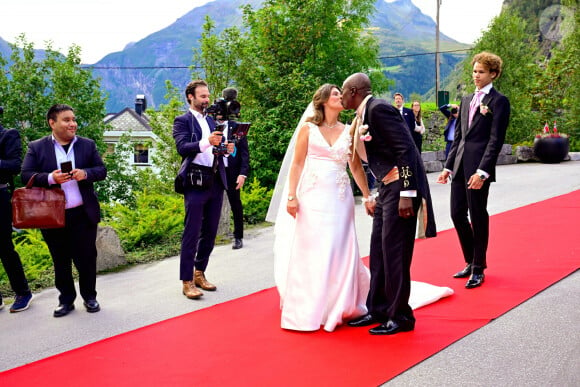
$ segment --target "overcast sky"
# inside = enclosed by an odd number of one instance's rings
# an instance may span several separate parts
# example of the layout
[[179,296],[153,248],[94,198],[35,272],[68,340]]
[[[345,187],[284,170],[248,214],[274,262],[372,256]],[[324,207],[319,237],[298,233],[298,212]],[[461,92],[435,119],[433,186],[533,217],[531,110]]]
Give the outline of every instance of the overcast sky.
[[[46,40],[52,40],[54,49],[65,53],[73,42],[82,48],[82,63],[93,64],[112,52],[121,51],[128,43],[138,41],[155,32],[168,26],[181,16],[198,6],[205,4],[209,0],[12,0],[2,1],[0,16],[0,37],[9,42],[14,42],[16,36],[24,32],[28,41],[34,43],[35,48],[44,48]],[[415,5],[435,20],[437,1],[440,1],[440,31],[461,43],[473,43],[487,27],[492,18],[499,14],[503,0],[411,0]]]

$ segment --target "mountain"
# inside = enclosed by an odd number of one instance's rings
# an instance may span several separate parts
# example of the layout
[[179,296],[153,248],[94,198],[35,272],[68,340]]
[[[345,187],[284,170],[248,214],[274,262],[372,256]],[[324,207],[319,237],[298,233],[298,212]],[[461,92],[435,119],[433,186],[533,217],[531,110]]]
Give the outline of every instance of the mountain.
[[[181,89],[187,84],[191,76],[190,66],[193,58],[193,48],[199,46],[205,16],[209,15],[215,23],[215,34],[228,27],[242,24],[241,4],[249,4],[256,9],[262,4],[263,0],[214,0],[187,13],[169,26],[146,37],[138,42],[127,45],[123,51],[111,53],[92,66],[95,77],[101,78],[102,88],[108,93],[107,112],[117,112],[128,106],[133,106],[136,94],[146,94],[148,105],[154,107],[165,102],[165,80],[171,80],[172,84]],[[375,5],[376,11],[371,19],[369,31],[379,38],[380,54],[387,76],[396,82],[392,91],[402,92],[409,100],[412,93],[423,94],[434,86],[435,78],[435,23],[431,18],[425,15],[409,0],[399,0],[389,3],[383,0],[378,0]],[[441,55],[441,79],[451,72],[454,67],[466,54],[462,52]],[[440,50],[464,50],[469,46],[459,43],[440,33]],[[2,40],[0,40],[0,52],[7,57],[3,50]]]

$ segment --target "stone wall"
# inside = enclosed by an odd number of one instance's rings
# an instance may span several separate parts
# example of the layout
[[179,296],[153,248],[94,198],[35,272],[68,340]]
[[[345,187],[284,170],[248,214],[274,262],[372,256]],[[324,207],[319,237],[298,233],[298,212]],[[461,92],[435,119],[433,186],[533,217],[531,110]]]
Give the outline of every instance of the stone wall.
[[[427,173],[434,172],[439,172],[443,170],[445,159],[445,151],[435,151],[433,152],[422,152],[421,155],[424,163],[425,169]],[[500,153],[498,160],[497,165],[514,164],[518,162],[518,157],[512,153],[512,146],[508,144],[504,144]]]

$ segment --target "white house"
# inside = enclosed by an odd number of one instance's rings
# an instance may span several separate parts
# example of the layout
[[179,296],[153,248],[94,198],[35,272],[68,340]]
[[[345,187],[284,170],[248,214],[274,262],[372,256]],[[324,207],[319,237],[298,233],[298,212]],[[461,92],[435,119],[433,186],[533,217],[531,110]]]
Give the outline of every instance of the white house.
[[109,114],[104,118],[104,122],[113,128],[104,132],[104,141],[108,147],[107,152],[114,152],[116,145],[124,134],[129,134],[133,148],[133,154],[126,154],[126,160],[128,164],[139,168],[143,168],[147,167],[155,169],[155,167],[152,163],[152,157],[155,151],[155,145],[159,138],[153,132],[149,124],[149,117],[145,114],[146,106],[146,100],[144,95],[137,95],[135,102],[135,109],[127,108],[115,114]]

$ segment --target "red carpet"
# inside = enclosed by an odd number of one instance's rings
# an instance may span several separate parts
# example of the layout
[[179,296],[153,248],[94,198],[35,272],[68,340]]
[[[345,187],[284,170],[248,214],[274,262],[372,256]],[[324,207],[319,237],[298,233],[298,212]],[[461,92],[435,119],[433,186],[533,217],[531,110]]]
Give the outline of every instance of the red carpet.
[[462,266],[457,238],[453,230],[440,233],[437,238],[418,241],[413,264],[413,279],[453,288],[455,295],[416,311],[417,322],[416,331],[392,336],[370,336],[366,329],[342,327],[333,332],[299,333],[279,329],[278,297],[275,289],[269,289],[249,296],[168,320],[11,370],[0,373],[0,385],[5,387],[31,385],[49,386],[56,381],[47,377],[58,373],[67,377],[58,381],[58,386],[172,386],[176,385],[209,386],[376,386],[388,380],[484,325],[566,276],[578,269],[580,261],[580,247],[577,227],[580,214],[580,190],[569,194],[500,214],[492,217],[488,269],[484,286],[474,290],[464,290],[465,280],[455,280],[449,276]]

